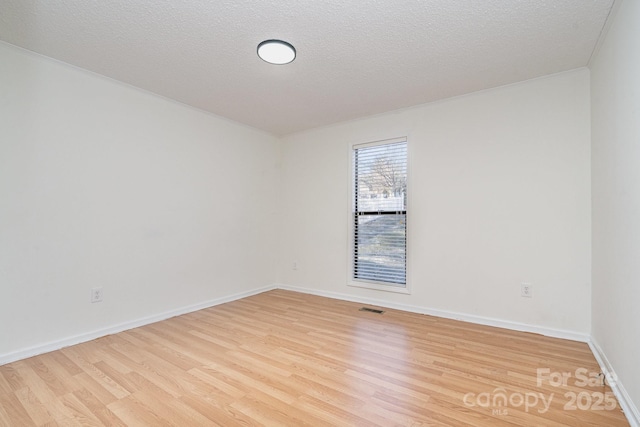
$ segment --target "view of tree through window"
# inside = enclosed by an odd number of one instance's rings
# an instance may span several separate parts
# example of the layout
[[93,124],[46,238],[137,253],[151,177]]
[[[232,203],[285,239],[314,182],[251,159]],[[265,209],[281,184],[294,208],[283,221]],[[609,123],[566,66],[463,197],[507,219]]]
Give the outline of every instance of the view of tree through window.
[[354,146],[353,162],[354,174],[354,214],[353,218],[354,242],[353,279],[379,282],[402,287],[406,286],[406,232],[407,180],[407,141],[403,139],[359,146]]

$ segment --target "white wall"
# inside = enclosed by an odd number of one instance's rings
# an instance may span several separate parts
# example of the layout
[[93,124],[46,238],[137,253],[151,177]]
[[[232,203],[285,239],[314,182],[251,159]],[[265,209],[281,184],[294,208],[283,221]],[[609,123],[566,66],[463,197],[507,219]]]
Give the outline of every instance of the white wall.
[[[312,290],[513,322],[587,335],[590,331],[619,376],[636,407],[640,406],[639,332],[640,270],[640,45],[640,2],[624,1],[591,70],[584,69],[297,134],[283,140],[0,43],[0,360],[35,346],[248,291],[277,282]],[[410,146],[410,296],[347,287],[349,164],[349,144],[407,135]],[[88,291],[97,285],[104,288],[104,303],[90,304]],[[532,282],[534,298],[520,298],[520,282]]]
[[[592,335],[608,359],[636,407],[640,407],[640,272],[640,1],[623,1],[600,50],[592,65],[592,117],[593,257]],[[640,416],[636,411],[636,417],[640,423]]]
[[[272,284],[275,280],[274,227],[279,169],[279,140],[265,134],[60,63],[0,43],[0,360],[27,348],[113,326],[125,322]],[[103,286],[104,302],[90,304],[90,287]]]
[[[283,215],[279,280],[285,285],[458,313],[572,332],[587,337],[590,330],[590,131],[589,70],[583,69],[444,101],[297,134],[283,139]],[[347,287],[349,180],[349,144],[371,141],[405,135],[409,136],[410,178],[409,237],[411,296]],[[532,282],[534,297],[530,299],[520,297],[520,282]],[[294,261],[299,265],[297,270],[291,269]]]

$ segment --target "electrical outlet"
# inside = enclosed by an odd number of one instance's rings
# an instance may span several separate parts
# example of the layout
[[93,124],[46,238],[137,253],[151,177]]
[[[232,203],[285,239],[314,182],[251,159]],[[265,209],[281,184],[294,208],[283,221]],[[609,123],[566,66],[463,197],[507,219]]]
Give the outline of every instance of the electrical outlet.
[[522,282],[521,285],[521,296],[523,297],[530,298],[533,296],[532,291],[532,284],[527,282]]
[[91,303],[95,303],[102,302],[103,298],[103,288],[101,287],[91,288]]
[[298,263],[297,261],[293,261],[292,266],[292,270],[297,270],[298,268]]

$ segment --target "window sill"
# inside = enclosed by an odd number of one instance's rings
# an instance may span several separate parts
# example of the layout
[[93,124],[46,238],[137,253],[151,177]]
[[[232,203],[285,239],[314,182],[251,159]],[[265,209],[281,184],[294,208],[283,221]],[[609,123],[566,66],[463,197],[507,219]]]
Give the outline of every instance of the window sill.
[[409,294],[411,293],[408,285],[403,286],[396,286],[379,282],[373,282],[361,280],[350,280],[346,285],[353,287],[357,287],[388,292],[404,294]]

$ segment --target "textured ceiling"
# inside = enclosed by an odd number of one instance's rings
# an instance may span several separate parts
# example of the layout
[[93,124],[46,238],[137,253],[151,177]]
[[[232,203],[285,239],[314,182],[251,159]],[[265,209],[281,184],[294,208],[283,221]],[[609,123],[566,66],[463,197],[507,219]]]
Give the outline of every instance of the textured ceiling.
[[[280,135],[520,81],[588,65],[614,0],[256,0],[0,0],[0,39],[7,42],[272,133]],[[267,64],[256,56],[257,43],[269,38],[281,38],[295,45],[299,56],[292,64],[281,66]]]

